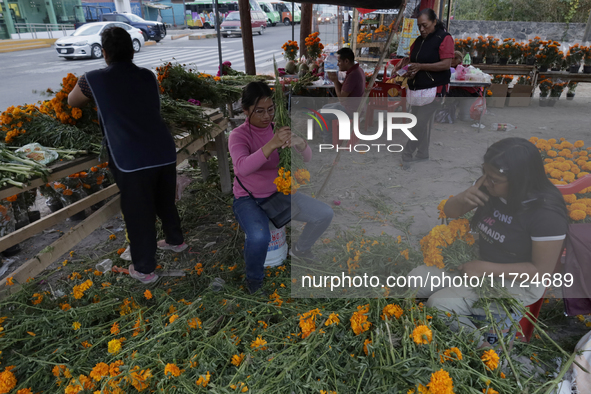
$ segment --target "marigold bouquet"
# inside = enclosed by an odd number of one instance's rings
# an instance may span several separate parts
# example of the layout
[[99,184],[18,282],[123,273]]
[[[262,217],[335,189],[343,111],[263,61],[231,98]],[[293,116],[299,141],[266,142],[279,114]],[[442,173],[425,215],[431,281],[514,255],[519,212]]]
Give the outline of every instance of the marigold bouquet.
[[486,51],[487,44],[487,40],[486,38],[482,36],[478,36],[473,42],[473,46],[476,53],[477,52],[477,57],[482,57],[485,55]]
[[575,82],[569,81],[567,87],[567,88],[568,93],[574,94],[577,86],[578,86],[578,82]]
[[583,54],[584,65],[589,66],[591,66],[591,46],[584,46],[586,47],[581,47]]
[[281,47],[284,51],[284,56],[287,61],[294,61],[297,57],[298,52],[299,48],[297,41],[288,40],[288,42],[284,43],[282,47]]
[[[296,148],[289,148],[285,149],[279,149],[279,157],[280,159],[278,172],[278,176],[274,181],[278,191],[286,195],[290,194],[294,194],[301,185],[309,182],[310,176],[307,170],[302,170],[303,162],[299,153],[292,151]],[[275,133],[282,127],[291,125],[291,121],[287,109],[287,105],[282,85],[279,79],[277,64],[274,60],[276,80],[274,89],[275,119]],[[296,174],[299,174],[300,179],[297,179]],[[295,172],[291,172],[295,169]]]
[[493,36],[487,36],[484,45],[485,56],[490,59],[496,57],[499,47],[499,39],[498,39]]
[[535,59],[540,49],[540,46],[541,38],[537,36],[532,39],[529,39],[528,43],[523,46],[524,52],[524,57],[526,60],[529,59]]
[[310,34],[305,40],[305,45],[307,49],[308,57],[313,60],[319,58],[322,53],[324,46],[321,42],[319,37],[319,32],[315,32]]
[[[425,264],[428,266],[435,266],[440,269],[453,270],[466,262],[474,260],[478,258],[478,254],[476,250],[473,246],[475,242],[474,238],[470,232],[470,225],[468,219],[455,219],[448,224],[444,224],[434,227],[426,236],[422,238],[420,242]],[[445,202],[441,202],[440,206],[444,206]]]

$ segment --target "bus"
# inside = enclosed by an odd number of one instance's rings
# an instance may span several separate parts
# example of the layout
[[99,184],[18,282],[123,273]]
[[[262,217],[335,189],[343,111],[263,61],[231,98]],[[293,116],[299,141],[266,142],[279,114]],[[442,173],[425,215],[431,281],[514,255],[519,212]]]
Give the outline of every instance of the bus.
[[[194,1],[185,3],[185,9],[187,21],[187,25],[191,28],[215,28],[215,23],[214,0],[196,0]],[[238,0],[218,0],[220,18],[220,22],[222,22],[230,11],[238,11]],[[250,0],[250,10],[264,12],[256,0]]]
[[272,4],[267,0],[262,0],[258,2],[265,13],[267,17],[267,19],[268,25],[272,26],[276,26],[277,22],[281,22],[281,17],[279,12],[275,10]]
[[281,21],[287,26],[291,25],[292,18],[291,13],[292,7],[292,3],[294,7],[294,19],[293,17],[295,23],[301,23],[301,11],[299,5],[296,3],[286,2],[273,0],[275,1],[270,1],[276,11],[280,13],[281,17]]

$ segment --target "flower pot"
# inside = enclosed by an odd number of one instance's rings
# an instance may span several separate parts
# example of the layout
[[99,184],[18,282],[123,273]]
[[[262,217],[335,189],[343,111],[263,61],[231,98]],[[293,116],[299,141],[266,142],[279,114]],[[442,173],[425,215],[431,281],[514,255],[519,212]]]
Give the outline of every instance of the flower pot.
[[508,63],[508,64],[513,65],[517,64],[517,61],[515,60],[510,60]]
[[571,65],[569,68],[569,73],[578,73],[580,66],[581,65]]
[[63,204],[59,200],[55,199],[48,199],[46,203],[52,213],[53,213],[63,208]]
[[583,73],[587,74],[591,74],[591,65],[584,65],[583,68]]
[[548,70],[548,66],[546,65],[540,65],[539,67],[539,71],[542,72],[547,72]]
[[573,93],[567,92],[566,99],[570,101],[572,101],[574,99],[575,95],[575,93]]
[[87,216],[86,215],[85,211],[82,211],[68,218],[69,221],[80,221],[86,219]]
[[560,67],[553,67],[552,66],[551,71],[560,71],[561,70]]
[[526,64],[529,65],[534,65],[535,63],[535,58],[531,57],[526,59]]
[[472,64],[481,64],[482,62],[482,58],[480,57],[473,57],[472,60]]
[[489,56],[485,57],[485,60],[486,64],[494,64],[494,57],[487,57]]
[[508,64],[508,60],[510,59],[507,58],[500,58],[499,60],[499,64],[502,65],[506,65]]
[[548,101],[546,97],[540,97],[539,100],[539,106],[542,107],[546,107],[547,105],[547,101]]
[[557,102],[558,102],[559,98],[557,97],[550,97],[547,101],[547,106],[552,107],[554,107]]

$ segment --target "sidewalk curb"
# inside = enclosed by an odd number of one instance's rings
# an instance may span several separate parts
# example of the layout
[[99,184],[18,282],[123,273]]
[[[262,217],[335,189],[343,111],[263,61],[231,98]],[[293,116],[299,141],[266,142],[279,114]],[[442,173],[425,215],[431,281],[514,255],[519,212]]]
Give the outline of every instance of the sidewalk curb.
[[204,39],[217,38],[217,33],[210,33],[212,34],[198,35],[191,35],[189,36],[189,40],[197,40]]
[[5,53],[35,49],[51,48],[57,39],[10,39],[8,40],[0,40],[0,53]]

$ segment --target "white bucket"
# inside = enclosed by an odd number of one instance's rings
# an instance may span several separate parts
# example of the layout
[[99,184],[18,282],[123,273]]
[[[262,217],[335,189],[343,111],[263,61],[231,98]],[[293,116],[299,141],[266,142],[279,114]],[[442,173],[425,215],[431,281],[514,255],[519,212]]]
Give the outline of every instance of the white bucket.
[[285,226],[279,229],[276,228],[270,220],[269,222],[269,228],[271,236],[271,240],[269,244],[266,259],[264,265],[265,268],[274,267],[281,265],[287,256],[288,246],[286,240],[286,233]]

